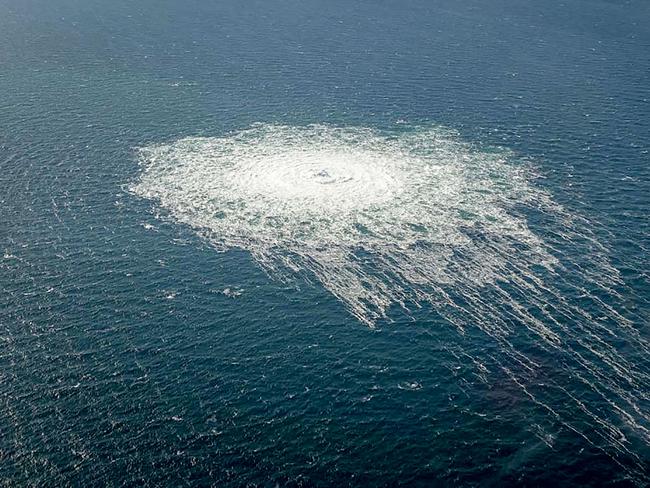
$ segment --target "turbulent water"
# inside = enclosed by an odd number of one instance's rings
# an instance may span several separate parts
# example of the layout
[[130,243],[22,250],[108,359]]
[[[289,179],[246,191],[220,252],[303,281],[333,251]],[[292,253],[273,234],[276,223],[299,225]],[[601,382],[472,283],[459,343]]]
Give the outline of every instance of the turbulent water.
[[[648,344],[629,320],[615,288],[623,284],[608,259],[608,250],[591,235],[589,220],[564,210],[537,183],[533,164],[506,150],[473,147],[448,130],[437,127],[384,132],[352,127],[259,125],[218,138],[185,138],[172,143],[144,147],[138,151],[142,173],[131,192],[159,203],[163,215],[190,226],[218,249],[239,248],[248,251],[271,276],[286,280],[292,274],[315,278],[364,324],[375,328],[378,319],[389,319],[392,305],[400,305],[407,313],[426,302],[460,331],[476,327],[489,336],[505,356],[497,364],[533,400],[595,447],[607,445],[616,452],[634,457],[642,470],[642,459],[629,449],[623,429],[631,429],[650,445],[650,414],[646,408],[650,374],[625,358],[617,344],[622,339],[641,354],[649,354]],[[522,329],[531,335],[535,347],[554,355],[558,361],[572,361],[572,372],[587,392],[577,395],[554,382],[529,384],[526,375],[540,368],[534,357],[512,343],[509,337]],[[549,390],[561,391],[567,404],[584,412],[591,420],[589,427],[578,426],[545,402]],[[598,410],[583,401],[585,393],[606,400],[607,408]],[[480,371],[486,358],[479,355],[471,358]],[[580,304],[566,301],[567,292],[580,297]],[[534,232],[527,223],[533,218],[541,223]],[[572,246],[571,252],[556,250],[559,244]]]
[[138,195],[157,200],[174,218],[199,230],[218,246],[247,249],[268,271],[307,271],[347,305],[354,315],[372,327],[392,304],[418,303],[424,300],[442,305],[450,300],[440,285],[476,292],[484,285],[509,277],[508,264],[521,270],[523,280],[534,274],[534,266],[549,267],[555,260],[549,248],[528,227],[521,206],[536,208],[564,224],[562,212],[545,193],[530,184],[530,171],[506,151],[480,152],[443,129],[420,129],[393,135],[357,128],[260,126],[222,138],[187,138],[171,144],[142,148],[139,152],[144,176],[131,190]]

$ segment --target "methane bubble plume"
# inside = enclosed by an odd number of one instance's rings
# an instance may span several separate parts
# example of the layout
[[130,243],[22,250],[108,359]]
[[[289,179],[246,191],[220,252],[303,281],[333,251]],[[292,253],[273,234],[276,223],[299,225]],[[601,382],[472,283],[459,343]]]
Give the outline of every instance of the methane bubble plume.
[[[454,132],[436,127],[382,133],[371,129],[322,126],[293,127],[261,124],[223,137],[186,139],[139,148],[141,173],[131,192],[156,202],[173,221],[186,224],[219,249],[246,249],[271,276],[286,280],[294,274],[315,278],[358,319],[369,327],[390,319],[390,307],[399,306],[408,311],[426,304],[461,333],[486,333],[492,345],[483,352],[464,352],[486,384],[492,374],[506,378],[548,415],[549,424],[532,429],[548,445],[558,429],[581,437],[616,461],[631,458],[641,471],[644,459],[636,453],[650,446],[649,372],[629,357],[648,358],[648,343],[634,325],[640,318],[624,308],[617,290],[625,286],[608,259],[608,252],[591,231],[591,223],[559,206],[539,185],[531,164],[502,149],[481,149],[462,141]],[[545,357],[561,367],[555,375],[540,370]],[[565,408],[558,408],[557,395],[563,397]]]

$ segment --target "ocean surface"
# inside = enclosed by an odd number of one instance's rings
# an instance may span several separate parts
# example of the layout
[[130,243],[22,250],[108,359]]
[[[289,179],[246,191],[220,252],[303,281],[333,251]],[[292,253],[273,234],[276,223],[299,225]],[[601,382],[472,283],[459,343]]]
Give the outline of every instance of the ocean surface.
[[289,486],[648,486],[650,481],[650,3],[644,0],[464,0],[219,0],[0,0],[0,486]]

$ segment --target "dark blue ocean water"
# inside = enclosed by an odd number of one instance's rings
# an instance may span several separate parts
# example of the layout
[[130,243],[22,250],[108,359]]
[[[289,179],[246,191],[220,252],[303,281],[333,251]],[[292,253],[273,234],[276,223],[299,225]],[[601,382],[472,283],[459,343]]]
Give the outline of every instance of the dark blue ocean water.
[[[650,2],[586,0],[402,1],[285,0],[237,2],[233,0],[0,0],[0,485],[5,486],[508,486],[643,486],[650,482],[650,334]],[[127,191],[140,173],[135,148],[196,136],[217,137],[257,124],[357,126],[388,131],[399,121],[413,126],[444,125],[470,144],[508,149],[537,167],[538,185],[568,212],[583,219],[592,243],[556,235],[541,215],[531,215],[528,224],[535,234],[553,241],[558,258],[570,264],[560,276],[547,275],[543,285],[566,291],[559,301],[584,311],[582,317],[556,315],[563,331],[554,350],[512,319],[510,335],[500,343],[468,324],[463,334],[430,305],[410,315],[396,310],[373,331],[356,319],[314,279],[283,283],[266,274],[244,249],[219,252],[187,226],[160,217],[156,204]],[[617,275],[608,288],[589,278],[593,257]],[[522,296],[517,303],[552,328],[558,328]],[[503,359],[504,343],[534,364]]]

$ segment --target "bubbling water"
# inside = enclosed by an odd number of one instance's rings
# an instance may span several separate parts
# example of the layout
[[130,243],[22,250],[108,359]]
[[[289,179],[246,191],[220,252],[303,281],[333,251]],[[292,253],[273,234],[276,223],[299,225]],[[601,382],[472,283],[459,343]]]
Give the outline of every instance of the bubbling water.
[[[144,170],[140,182],[133,187],[135,194],[159,201],[176,219],[199,230],[218,246],[246,248],[268,271],[307,270],[366,324],[373,326],[391,304],[431,300],[431,284],[465,281],[481,285],[501,277],[499,270],[515,251],[513,246],[525,246],[526,265],[552,263],[554,259],[529,229],[524,218],[511,210],[515,205],[530,202],[547,207],[553,206],[547,195],[529,184],[526,168],[508,163],[512,156],[504,151],[478,152],[440,128],[387,137],[367,129],[318,126],[302,128],[260,125],[225,138],[186,138],[169,145],[150,146],[139,150]],[[477,232],[499,246],[498,253],[470,235]],[[371,256],[376,269],[369,269],[364,256]]]
[[[641,466],[644,460],[631,449],[621,427],[633,431],[645,446],[650,445],[649,414],[644,408],[650,388],[650,374],[626,358],[633,353],[647,358],[649,346],[633,325],[634,317],[615,304],[621,301],[616,289],[624,285],[609,262],[606,248],[595,239],[588,221],[563,209],[537,184],[532,165],[503,149],[479,149],[461,140],[454,132],[436,127],[384,133],[369,129],[322,126],[293,127],[261,124],[223,137],[188,138],[138,149],[142,173],[130,191],[158,203],[174,221],[187,224],[220,249],[246,249],[270,275],[284,280],[295,274],[311,275],[340,300],[354,316],[370,327],[390,317],[390,307],[397,305],[407,310],[428,303],[440,316],[463,332],[472,327],[490,336],[500,349],[500,356],[468,357],[477,366],[477,376],[483,379],[488,359],[558,423],[609,454],[616,462],[623,454]],[[578,382],[587,393],[583,399],[563,383],[547,378],[544,384],[535,379],[540,366],[531,349],[571,366],[566,382]],[[555,407],[559,393],[580,412],[589,428]],[[607,409],[592,407],[587,399],[597,398]],[[524,352],[514,336],[531,344]],[[537,233],[528,225],[533,217],[539,224]]]

